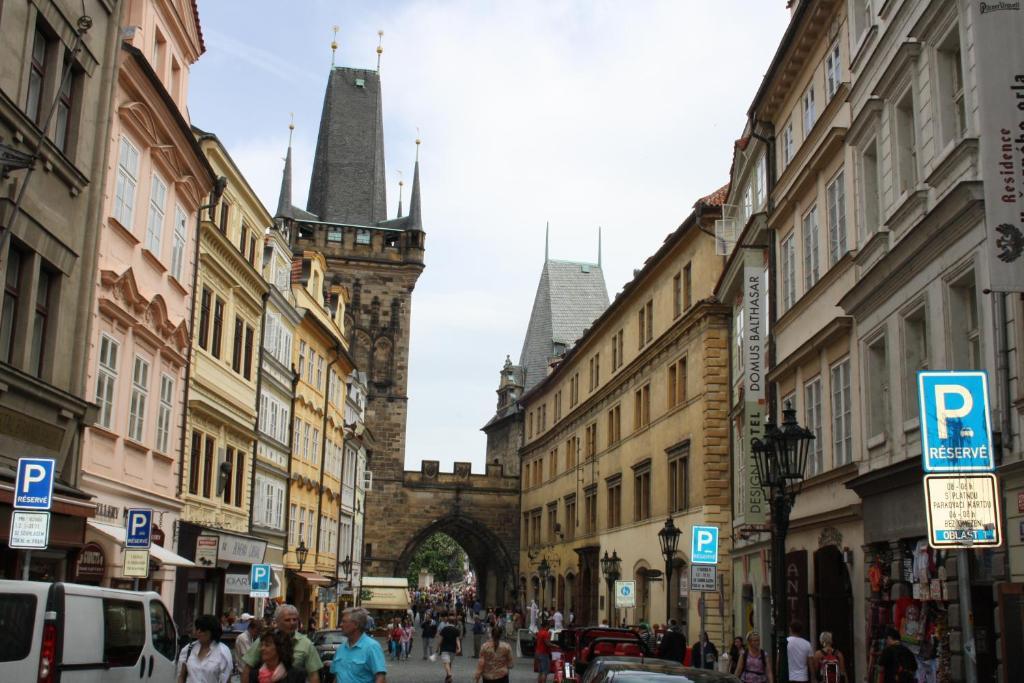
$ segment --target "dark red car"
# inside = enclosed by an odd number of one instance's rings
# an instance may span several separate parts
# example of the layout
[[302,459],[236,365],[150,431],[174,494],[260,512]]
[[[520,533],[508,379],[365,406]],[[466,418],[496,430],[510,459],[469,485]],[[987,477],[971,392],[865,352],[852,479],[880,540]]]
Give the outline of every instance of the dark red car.
[[557,645],[562,654],[561,665],[565,681],[577,681],[581,680],[591,662],[598,657],[635,658],[647,658],[653,656],[637,633],[626,629],[602,627],[585,627],[561,630],[557,637]]

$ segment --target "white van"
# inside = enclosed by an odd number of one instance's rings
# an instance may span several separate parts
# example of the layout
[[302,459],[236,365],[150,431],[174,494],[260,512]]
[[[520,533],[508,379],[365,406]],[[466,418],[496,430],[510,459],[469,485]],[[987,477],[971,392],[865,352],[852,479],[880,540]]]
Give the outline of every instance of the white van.
[[52,583],[0,580],[0,683],[110,683],[152,681],[161,683],[174,681],[177,646],[176,630],[170,614],[156,592],[135,592],[68,583]]

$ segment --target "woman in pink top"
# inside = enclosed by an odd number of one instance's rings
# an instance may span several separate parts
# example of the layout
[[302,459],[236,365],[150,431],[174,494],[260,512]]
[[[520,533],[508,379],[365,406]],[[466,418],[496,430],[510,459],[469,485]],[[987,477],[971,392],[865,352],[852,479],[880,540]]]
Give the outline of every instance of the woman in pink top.
[[414,628],[409,618],[405,617],[403,620],[401,628],[400,645],[401,649],[400,654],[407,662],[411,651]]

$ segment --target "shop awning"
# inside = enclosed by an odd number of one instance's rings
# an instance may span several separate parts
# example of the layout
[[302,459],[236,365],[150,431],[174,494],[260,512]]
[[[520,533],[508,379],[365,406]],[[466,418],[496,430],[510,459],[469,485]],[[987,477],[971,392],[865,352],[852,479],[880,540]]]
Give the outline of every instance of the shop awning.
[[408,591],[408,579],[389,577],[363,577],[360,588],[360,605],[368,609],[407,610],[410,606]]
[[304,579],[307,583],[315,585],[327,585],[333,583],[333,580],[315,572],[296,572],[297,575]]
[[[193,562],[161,546],[153,544],[150,549],[151,558],[165,565],[183,567],[196,567]],[[125,541],[125,528],[118,526],[112,525],[90,519],[86,521],[90,528],[106,536],[123,548]]]

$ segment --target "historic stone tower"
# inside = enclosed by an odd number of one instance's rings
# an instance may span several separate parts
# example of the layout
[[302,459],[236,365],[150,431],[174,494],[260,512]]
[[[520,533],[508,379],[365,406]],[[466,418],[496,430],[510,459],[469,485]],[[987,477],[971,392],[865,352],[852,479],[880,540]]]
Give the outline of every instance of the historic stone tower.
[[425,234],[421,224],[418,148],[408,214],[387,220],[380,75],[377,71],[336,66],[331,71],[326,90],[306,212],[291,205],[291,155],[289,149],[277,215],[291,226],[290,241],[295,254],[313,248],[326,256],[328,285],[341,284],[349,290],[350,300],[344,326],[357,367],[365,372],[369,381],[366,423],[376,445],[369,461],[373,485],[367,495],[363,574],[390,576],[406,539],[397,537],[402,525],[396,522],[408,511],[396,503],[404,499],[403,482],[407,413],[407,390],[412,292],[424,266]]

